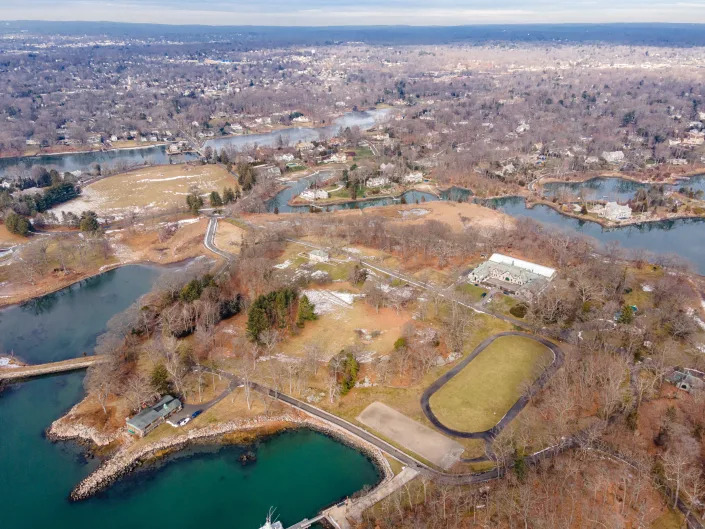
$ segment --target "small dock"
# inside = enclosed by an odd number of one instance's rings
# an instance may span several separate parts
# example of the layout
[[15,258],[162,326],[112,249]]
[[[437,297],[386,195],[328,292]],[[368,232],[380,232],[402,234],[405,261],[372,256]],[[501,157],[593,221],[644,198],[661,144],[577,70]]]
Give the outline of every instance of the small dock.
[[94,356],[80,357],[56,362],[10,368],[0,368],[0,381],[7,380],[16,380],[51,374],[66,372],[87,368],[96,363],[102,362],[106,360],[105,356],[99,355]]

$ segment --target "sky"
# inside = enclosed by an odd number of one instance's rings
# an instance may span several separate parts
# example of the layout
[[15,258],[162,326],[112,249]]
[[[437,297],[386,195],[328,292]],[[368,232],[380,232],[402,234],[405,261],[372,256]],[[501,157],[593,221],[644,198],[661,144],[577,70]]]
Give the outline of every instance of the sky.
[[314,26],[339,25],[406,25],[429,26],[488,24],[547,23],[670,22],[705,23],[705,0],[666,1],[662,0],[304,0],[0,0],[0,20],[31,20],[84,21],[89,20],[175,24]]

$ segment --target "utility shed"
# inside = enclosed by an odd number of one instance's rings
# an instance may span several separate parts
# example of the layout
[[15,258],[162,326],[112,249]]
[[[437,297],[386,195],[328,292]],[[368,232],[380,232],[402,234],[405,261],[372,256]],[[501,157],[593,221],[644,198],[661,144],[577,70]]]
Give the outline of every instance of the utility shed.
[[175,398],[170,395],[165,395],[158,403],[153,406],[145,408],[136,415],[126,420],[128,432],[138,436],[143,437],[159,425],[165,421],[165,419],[173,413],[182,409],[182,404],[180,400]]

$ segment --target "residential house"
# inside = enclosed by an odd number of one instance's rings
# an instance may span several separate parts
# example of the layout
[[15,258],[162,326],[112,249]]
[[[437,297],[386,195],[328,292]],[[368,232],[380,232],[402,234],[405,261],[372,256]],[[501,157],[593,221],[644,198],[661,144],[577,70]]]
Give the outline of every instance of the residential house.
[[170,395],[165,395],[158,403],[153,406],[145,408],[136,415],[126,420],[128,432],[137,436],[143,437],[163,422],[172,414],[182,409],[182,404],[180,400],[175,398]]

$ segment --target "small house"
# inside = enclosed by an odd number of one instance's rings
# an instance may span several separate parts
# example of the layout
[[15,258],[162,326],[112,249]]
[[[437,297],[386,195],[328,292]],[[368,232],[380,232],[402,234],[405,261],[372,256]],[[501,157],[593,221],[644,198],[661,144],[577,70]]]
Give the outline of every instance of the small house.
[[182,404],[180,400],[175,398],[170,395],[165,395],[158,403],[153,406],[145,408],[136,415],[126,420],[128,432],[137,436],[143,437],[163,422],[172,414],[182,409]]

